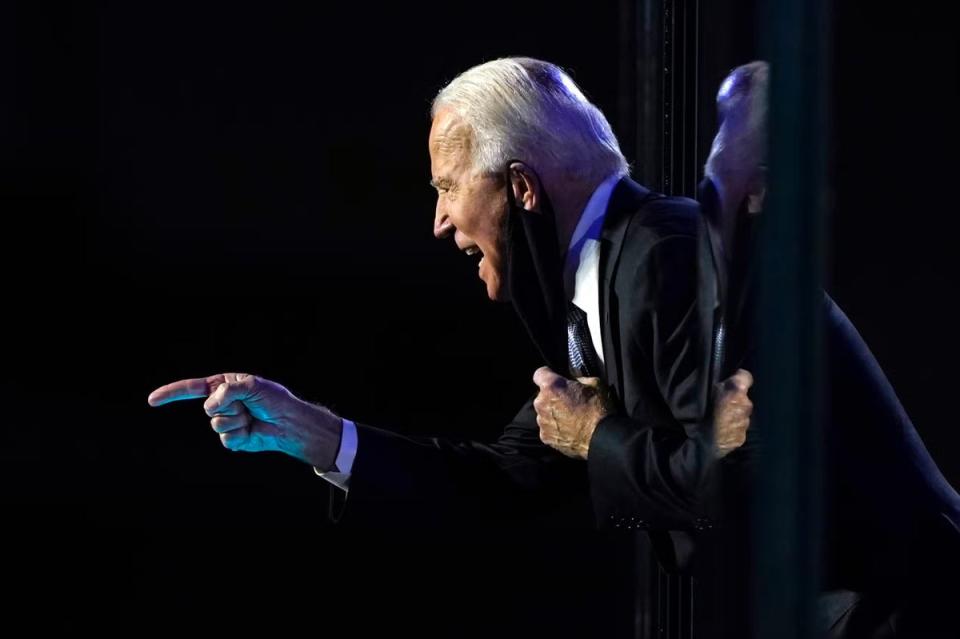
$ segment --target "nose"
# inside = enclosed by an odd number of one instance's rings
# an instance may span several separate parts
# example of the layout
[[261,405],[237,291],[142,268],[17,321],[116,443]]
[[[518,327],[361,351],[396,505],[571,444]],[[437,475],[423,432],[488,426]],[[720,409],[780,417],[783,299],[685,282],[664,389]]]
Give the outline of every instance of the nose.
[[441,208],[439,202],[436,210],[433,233],[437,239],[441,239],[450,235],[453,230],[453,225],[448,216]]

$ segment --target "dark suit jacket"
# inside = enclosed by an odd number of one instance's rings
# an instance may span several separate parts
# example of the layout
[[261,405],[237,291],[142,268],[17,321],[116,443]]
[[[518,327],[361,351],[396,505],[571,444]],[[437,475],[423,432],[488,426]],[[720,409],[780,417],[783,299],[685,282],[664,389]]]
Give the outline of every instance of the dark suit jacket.
[[[696,303],[698,206],[691,199],[659,197],[626,177],[613,189],[601,236],[599,297],[606,378],[618,410],[597,425],[587,463],[566,457],[541,443],[531,398],[492,444],[441,437],[409,437],[358,424],[358,447],[342,522],[366,530],[415,528],[414,541],[397,550],[447,558],[454,573],[433,580],[450,586],[422,596],[455,611],[465,599],[511,619],[489,630],[501,636],[520,636],[531,623],[539,636],[634,636],[637,576],[634,556],[644,527],[663,540],[667,528],[691,529],[703,523],[696,497],[707,449],[701,430],[705,358]],[[436,572],[438,562],[430,560],[396,569],[396,554],[377,553],[381,567],[368,580],[382,584],[385,572]],[[575,588],[577,605],[558,608],[553,590]],[[531,317],[522,317],[541,353],[550,351]],[[490,604],[490,590],[475,587],[482,573],[495,580],[496,601]],[[459,545],[455,551],[421,546],[424,538]],[[473,623],[488,620],[464,611]],[[449,632],[462,636],[464,628],[459,626]]]
[[[429,503],[427,518],[450,515],[450,510],[468,508],[473,518],[477,507],[510,515],[590,496],[594,515],[602,526],[630,528],[694,528],[703,514],[697,509],[696,491],[702,479],[708,444],[701,435],[703,374],[705,363],[696,300],[698,207],[693,200],[658,196],[625,177],[612,192],[602,232],[600,263],[600,305],[606,377],[618,410],[601,421],[594,434],[587,464],[563,456],[541,443],[531,397],[494,443],[402,436],[358,424],[358,451],[353,470],[346,514],[369,503]],[[438,516],[438,503],[449,509]]]
[[[824,387],[823,436],[824,453],[823,574],[825,591],[852,591],[873,598],[857,629],[842,631],[836,636],[866,636],[897,615],[903,633],[910,623],[936,624],[929,601],[942,601],[946,592],[960,600],[960,589],[953,583],[941,586],[939,576],[956,574],[960,567],[960,497],[940,473],[895,394],[893,388],[855,327],[826,293],[823,298]],[[700,191],[705,205],[700,241],[701,283],[701,315],[713,317],[715,327],[722,316],[726,332],[722,362],[712,362],[713,380],[722,379],[740,367],[756,372],[754,345],[754,290],[752,264],[759,220],[741,215],[735,233],[735,254],[731,255],[723,246],[711,187],[706,180]],[[719,550],[734,558],[726,564],[728,572],[749,564],[749,513],[746,507],[756,478],[756,457],[762,453],[763,423],[752,423],[746,444],[719,465],[718,482],[723,484],[726,525],[734,529],[719,539]],[[926,611],[911,615],[896,612],[907,598]],[[726,586],[748,587],[745,581],[728,579]]]

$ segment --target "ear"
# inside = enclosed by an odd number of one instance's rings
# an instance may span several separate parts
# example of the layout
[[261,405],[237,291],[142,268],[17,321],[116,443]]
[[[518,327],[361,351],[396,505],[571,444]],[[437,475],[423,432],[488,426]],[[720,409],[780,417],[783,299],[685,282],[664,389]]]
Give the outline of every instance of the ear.
[[527,211],[540,212],[539,198],[540,186],[539,180],[535,172],[521,162],[512,162],[509,168],[510,189],[512,189],[515,202]]

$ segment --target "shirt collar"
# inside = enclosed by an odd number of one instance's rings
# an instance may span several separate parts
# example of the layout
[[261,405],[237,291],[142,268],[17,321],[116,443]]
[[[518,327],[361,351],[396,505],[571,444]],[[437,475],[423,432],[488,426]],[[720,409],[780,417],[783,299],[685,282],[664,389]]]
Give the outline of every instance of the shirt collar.
[[585,243],[589,240],[599,240],[605,216],[613,190],[622,177],[619,173],[614,173],[604,179],[594,191],[582,213],[571,237],[564,264],[564,284],[569,296],[573,296],[575,285],[576,273],[580,265],[580,257]]

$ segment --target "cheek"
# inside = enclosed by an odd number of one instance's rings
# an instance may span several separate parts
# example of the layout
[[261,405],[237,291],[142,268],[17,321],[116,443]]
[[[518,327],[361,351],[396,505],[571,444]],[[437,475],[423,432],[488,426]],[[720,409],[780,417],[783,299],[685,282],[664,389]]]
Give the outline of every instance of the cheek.
[[457,206],[457,216],[459,220],[457,227],[480,246],[485,255],[495,257],[503,253],[503,247],[505,243],[505,232],[506,208],[505,197],[501,198],[487,190],[464,192]]
[[458,229],[463,233],[475,241],[482,240],[485,226],[482,217],[478,215],[474,209],[461,203],[453,203],[450,208],[451,213],[450,217]]
[[490,247],[490,251],[502,258],[506,252],[508,231],[506,223],[507,219],[506,213],[493,216],[490,222],[488,236],[487,240]]

